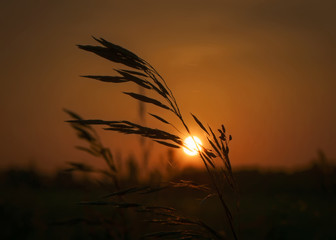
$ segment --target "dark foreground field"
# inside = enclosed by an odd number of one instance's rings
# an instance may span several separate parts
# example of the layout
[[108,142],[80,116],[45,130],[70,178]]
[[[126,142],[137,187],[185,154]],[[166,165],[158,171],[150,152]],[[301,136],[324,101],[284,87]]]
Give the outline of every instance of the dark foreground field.
[[[15,170],[9,170],[1,173],[0,218],[1,224],[0,239],[118,239],[122,238],[137,239],[147,232],[163,231],[169,228],[156,223],[148,223],[146,214],[134,211],[130,208],[116,209],[110,206],[85,206],[76,204],[82,201],[100,200],[102,196],[109,193],[109,187],[86,180],[76,181],[68,174],[60,174],[55,177],[44,177],[33,171]],[[262,172],[254,170],[242,170],[235,173],[240,191],[240,221],[239,239],[336,239],[336,173],[334,168],[321,168],[316,165],[308,169],[289,174],[278,172]],[[201,219],[219,231],[224,224],[221,207],[214,196],[204,200],[205,194],[196,190],[176,189],[169,189],[149,194],[135,194],[125,197],[132,201],[149,205],[174,207],[181,215],[196,217]],[[192,180],[201,183],[208,182],[206,174],[193,170],[187,170],[172,179]],[[123,231],[124,235],[117,235]]]

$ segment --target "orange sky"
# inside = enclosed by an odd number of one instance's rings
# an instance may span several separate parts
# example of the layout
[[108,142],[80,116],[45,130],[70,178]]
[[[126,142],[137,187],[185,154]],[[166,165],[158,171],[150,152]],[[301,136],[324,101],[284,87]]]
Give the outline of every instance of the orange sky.
[[[336,158],[335,31],[335,1],[330,0],[314,1],[300,0],[288,1],[201,1],[197,0],[161,1],[87,1],[63,1],[8,1],[1,3],[0,12],[2,37],[0,41],[1,51],[0,125],[2,131],[0,168],[34,162],[40,167],[48,169],[65,166],[65,162],[80,160],[87,157],[72,149],[78,142],[72,130],[63,121],[68,117],[61,111],[64,107],[75,111],[88,118],[101,118],[107,120],[138,120],[137,103],[120,93],[126,90],[137,89],[130,85],[115,86],[78,77],[87,74],[112,74],[112,66],[108,61],[77,49],[75,44],[95,44],[90,35],[101,37],[130,49],[151,63],[166,79],[188,120],[193,121],[188,112],[193,112],[203,121],[215,127],[224,123],[233,137],[231,148],[231,160],[234,165],[247,166],[251,165],[288,167],[306,164],[316,156],[317,149],[321,149],[331,158]],[[105,141],[115,152],[119,151],[126,157],[132,148],[137,155],[137,140],[117,134],[104,134]],[[156,154],[163,155],[162,149],[153,143]]]

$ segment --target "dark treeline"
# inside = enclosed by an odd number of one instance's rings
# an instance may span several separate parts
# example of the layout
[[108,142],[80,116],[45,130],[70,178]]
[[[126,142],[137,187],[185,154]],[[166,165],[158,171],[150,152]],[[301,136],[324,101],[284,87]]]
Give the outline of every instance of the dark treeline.
[[[234,172],[235,177],[239,187],[240,209],[240,239],[335,239],[336,235],[335,227],[336,219],[336,170],[335,166],[324,161],[314,161],[309,167],[289,173],[281,171],[263,171],[259,169],[247,169]],[[45,175],[33,169],[4,169],[0,174],[0,186],[1,190],[0,205],[0,219],[2,226],[0,233],[0,239],[112,239],[104,235],[106,229],[93,221],[97,218],[115,216],[115,210],[109,207],[90,208],[77,205],[80,201],[96,200],[111,192],[111,185],[103,178],[96,178],[83,174],[78,176],[76,172],[60,171],[54,175]],[[170,189],[145,196],[146,201],[175,208],[182,212],[199,217],[216,228],[220,228],[219,206],[214,197],[205,198],[204,194],[182,189]],[[198,183],[210,185],[207,174],[199,170],[189,168],[182,171],[168,179],[163,179],[157,171],[147,182],[140,184],[156,184],[160,181],[177,181],[181,179]],[[137,221],[132,214],[129,226],[132,232],[140,231],[147,229],[141,216]],[[134,169],[122,179],[122,185],[126,187],[140,185],[139,181],[134,178]],[[79,219],[84,218],[88,219],[86,223],[80,223]],[[70,221],[70,224],[57,224],[61,221]],[[136,196],[130,200],[139,199]]]
[[[278,170],[269,170],[267,171],[255,168],[237,170],[234,174],[239,186],[240,191],[246,192],[256,192],[260,193],[265,192],[294,191],[292,192],[303,191],[309,191],[332,192],[336,192],[336,166],[329,164],[314,163],[304,168],[289,172]],[[20,168],[4,169],[0,173],[0,185],[3,187],[19,187],[44,188],[48,187],[63,188],[79,188],[83,187],[87,188],[92,187],[96,188],[100,184],[104,183],[104,179],[98,182],[97,178],[92,177],[88,174],[78,177],[77,173],[61,170],[53,175],[46,175],[32,168],[28,169]],[[189,180],[201,183],[206,183],[210,185],[208,177],[204,171],[193,168],[186,168],[168,179],[173,180],[180,179]],[[137,184],[139,180],[135,176],[134,170],[123,177],[123,181],[126,185],[131,184]],[[152,172],[152,178],[148,181],[157,184],[155,181],[160,181],[159,171]]]

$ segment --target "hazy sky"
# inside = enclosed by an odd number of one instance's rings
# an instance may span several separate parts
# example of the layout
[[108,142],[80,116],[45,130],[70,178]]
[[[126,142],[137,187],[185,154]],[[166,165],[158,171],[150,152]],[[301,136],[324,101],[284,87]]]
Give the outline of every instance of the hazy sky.
[[[1,52],[0,56],[1,68],[0,108],[1,116],[1,167],[34,162],[42,168],[63,167],[67,161],[75,161],[87,157],[76,152],[72,146],[80,143],[70,128],[63,121],[67,119],[61,108],[69,108],[88,118],[100,118],[108,120],[128,119],[138,121],[137,103],[120,93],[134,86],[115,86],[78,77],[87,74],[113,74],[111,63],[94,55],[79,50],[75,44],[95,44],[90,35],[101,37],[130,49],[151,63],[166,79],[188,120],[193,121],[188,114],[192,112],[214,127],[224,123],[233,137],[231,148],[231,160],[234,165],[283,166],[287,167],[306,164],[316,156],[317,149],[321,149],[331,158],[336,158],[336,83],[335,79],[336,49],[335,45],[336,5],[334,0],[307,1],[303,0],[260,1],[256,0],[232,1],[219,0],[121,1],[94,0],[26,1],[4,1],[0,3]],[[126,136],[108,134],[103,136],[107,145],[126,156],[139,142]],[[155,149],[162,149],[156,144],[152,144]]]

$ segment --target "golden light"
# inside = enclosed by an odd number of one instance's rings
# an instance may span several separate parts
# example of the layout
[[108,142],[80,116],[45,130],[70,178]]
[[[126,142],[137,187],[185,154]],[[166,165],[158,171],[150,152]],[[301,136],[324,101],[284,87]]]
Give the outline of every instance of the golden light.
[[186,147],[183,147],[184,152],[189,155],[192,156],[194,156],[198,154],[198,152],[202,147],[202,143],[200,139],[198,137],[194,136],[193,137],[189,136],[184,141],[184,143]]

